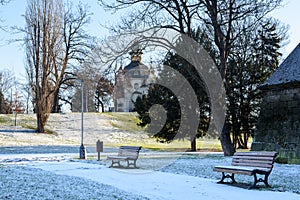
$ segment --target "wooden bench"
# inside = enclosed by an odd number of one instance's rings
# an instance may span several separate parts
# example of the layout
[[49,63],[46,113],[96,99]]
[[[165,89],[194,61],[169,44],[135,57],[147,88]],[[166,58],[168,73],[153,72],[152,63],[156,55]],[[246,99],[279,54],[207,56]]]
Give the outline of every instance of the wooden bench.
[[135,168],[137,168],[136,166],[136,162],[138,158],[139,154],[140,149],[141,151],[141,146],[120,146],[119,148],[118,155],[114,156],[109,156],[108,155],[107,160],[111,160],[112,162],[110,166],[111,167],[115,166],[114,165],[114,164],[118,164],[118,167],[124,167],[119,163],[122,161],[126,161],[127,163],[127,168],[131,168],[129,167],[132,166]]
[[[276,152],[238,152],[233,155],[231,166],[215,166],[213,170],[214,171],[218,172],[222,172],[222,177],[220,181],[217,183],[224,183],[225,178],[229,178],[233,181],[230,183],[236,183],[235,179],[234,178],[234,174],[242,174],[252,176],[253,174],[254,178],[254,184],[249,187],[251,188],[255,188],[257,183],[260,182],[264,182],[267,187],[271,187],[270,186],[268,182],[268,178],[273,168],[274,160],[277,154]],[[257,174],[262,175],[264,175],[264,179],[260,178],[258,180],[257,175]]]

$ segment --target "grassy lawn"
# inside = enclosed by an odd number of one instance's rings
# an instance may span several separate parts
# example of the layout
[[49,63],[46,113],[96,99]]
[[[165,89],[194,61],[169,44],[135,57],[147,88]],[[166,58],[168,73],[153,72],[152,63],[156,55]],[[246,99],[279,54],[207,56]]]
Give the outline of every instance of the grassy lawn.
[[30,115],[22,114],[14,115],[16,114],[0,114],[0,125],[5,126],[17,126],[22,127],[28,129],[36,129],[36,120],[35,115],[31,114]]
[[[190,147],[190,142],[187,140],[177,140],[167,144],[165,143],[156,142],[155,138],[154,140],[140,141],[130,141],[120,144],[116,144],[116,146],[124,145],[135,146],[141,146],[148,149],[160,151],[177,151],[182,152],[187,151]],[[219,141],[217,140],[200,138],[200,139],[197,140],[197,150],[200,151],[211,151],[215,152],[222,151],[221,145]]]
[[[89,145],[94,145],[98,133],[103,132],[102,127],[110,128],[111,132],[105,132],[108,134],[102,137],[107,138],[111,137],[113,139],[104,143],[105,146],[112,146],[116,147],[122,145],[142,146],[144,148],[160,151],[188,151],[190,147],[190,143],[188,139],[174,141],[170,143],[163,143],[157,142],[155,138],[150,137],[145,131],[145,128],[136,125],[139,120],[136,113],[121,113],[109,112],[107,113],[84,113],[85,132],[95,134],[87,136],[91,138]],[[80,113],[69,113],[65,114],[51,114],[46,127],[47,133],[55,133],[51,135],[60,135],[61,138],[55,140],[52,144],[60,145],[65,144],[78,144],[79,139],[72,136],[79,136],[80,132],[81,117]],[[198,151],[222,151],[219,139],[199,138],[197,141],[197,147]],[[36,118],[35,114],[17,114],[17,127],[21,127],[25,129],[36,129]],[[0,114],[0,126],[6,126],[6,129],[13,129],[15,122],[15,114],[6,114],[8,115]],[[67,131],[74,131],[73,135],[64,133]],[[103,126],[98,126],[98,124]],[[61,141],[61,143],[57,143]]]
[[132,113],[112,112],[108,112],[106,113],[98,113],[101,115],[111,118],[110,124],[114,127],[124,131],[133,132],[144,131],[144,128],[141,127],[136,125],[139,121],[139,120],[136,113]]
[[[163,143],[157,142],[155,138],[144,140],[134,140],[134,136],[133,138],[126,140],[120,144],[115,144],[115,146],[125,145],[136,146],[141,146],[144,148],[155,150],[172,151],[187,151],[190,147],[190,143],[187,139],[183,140],[177,140],[170,143]],[[101,113],[101,114],[109,117],[112,119],[110,123],[112,126],[122,131],[130,132],[135,133],[140,132],[144,132],[146,129],[136,125],[139,121],[136,113],[116,113],[112,112],[110,113]],[[222,151],[222,149],[219,140],[216,139],[200,138],[197,141],[197,149],[200,151]]]

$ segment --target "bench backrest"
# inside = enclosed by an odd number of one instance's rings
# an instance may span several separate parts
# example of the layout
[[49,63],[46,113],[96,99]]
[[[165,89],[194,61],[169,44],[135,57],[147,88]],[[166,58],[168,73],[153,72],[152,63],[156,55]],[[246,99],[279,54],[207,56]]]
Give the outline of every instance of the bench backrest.
[[138,158],[139,152],[141,150],[141,146],[120,146],[118,154],[120,156],[126,156],[134,158]]
[[277,154],[277,152],[237,152],[233,155],[232,164],[232,165],[237,166],[246,166],[253,167],[266,168],[270,170],[272,170],[275,158]]

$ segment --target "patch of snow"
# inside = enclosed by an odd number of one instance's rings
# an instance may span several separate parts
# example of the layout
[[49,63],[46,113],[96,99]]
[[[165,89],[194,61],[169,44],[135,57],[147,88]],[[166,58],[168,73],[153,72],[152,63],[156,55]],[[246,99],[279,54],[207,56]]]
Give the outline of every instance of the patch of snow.
[[59,175],[54,173],[35,168],[29,168],[24,166],[12,165],[0,166],[0,199],[25,200],[23,199],[40,200],[48,200],[52,199],[59,200],[67,200],[71,199],[82,200],[98,199],[105,200],[121,199],[128,200],[148,199],[138,195],[129,193],[118,189],[114,187],[74,176]]
[[[295,200],[300,200],[300,195],[292,192],[280,192],[277,184],[288,184],[286,187],[297,188],[299,193],[299,178],[300,170],[299,165],[280,165],[276,164],[270,176],[270,184],[275,188],[271,189],[262,187],[261,190],[250,190],[234,186],[219,184],[216,183],[222,175],[212,171],[213,165],[226,165],[231,162],[231,158],[213,154],[206,155],[194,154],[185,154],[170,165],[166,166],[159,171],[153,171],[149,166],[154,162],[159,162],[159,159],[146,156],[156,154],[148,152],[138,160],[139,169],[120,169],[108,168],[109,162],[105,161],[85,160],[72,159],[70,154],[51,154],[47,155],[43,154],[37,155],[32,154],[22,155],[0,155],[0,176],[1,180],[0,189],[0,199],[115,199],[140,199],[163,200],[180,200],[184,199],[195,200],[207,199],[214,200],[230,200],[234,199],[253,200],[267,199],[278,200],[284,199]],[[235,176],[238,182],[246,182],[253,178],[249,176]],[[290,182],[286,183],[285,178],[289,178]],[[286,191],[286,188],[282,188],[282,191]],[[168,156],[162,154],[159,156]]]
[[216,200],[230,200],[234,199],[253,200],[254,196],[256,200],[263,199],[270,199],[274,200],[278,199],[300,200],[300,195],[287,192],[278,192],[268,191],[250,190],[224,185],[216,184],[216,180],[207,179],[185,175],[175,174],[157,171],[153,172],[138,169],[130,170],[119,170],[108,168],[106,166],[94,164],[78,162],[73,162],[63,161],[65,162],[54,163],[40,162],[31,164],[30,167],[36,168],[52,172],[59,175],[64,175],[84,178],[84,179],[102,184],[109,185],[125,191],[131,194],[140,195],[149,199],[162,200],[180,200],[184,199],[195,200],[207,199]]

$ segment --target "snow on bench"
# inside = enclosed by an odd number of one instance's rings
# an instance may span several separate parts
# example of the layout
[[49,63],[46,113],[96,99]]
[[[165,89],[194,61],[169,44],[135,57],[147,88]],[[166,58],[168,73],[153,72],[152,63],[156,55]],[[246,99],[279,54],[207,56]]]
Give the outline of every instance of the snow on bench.
[[114,164],[118,164],[118,167],[122,167],[123,166],[119,163],[122,161],[126,161],[127,163],[127,168],[129,168],[132,164],[134,168],[138,168],[136,166],[136,162],[138,158],[139,154],[140,149],[141,151],[141,146],[120,146],[119,148],[118,155],[114,156],[109,156],[108,155],[107,160],[111,160],[112,162],[110,166],[111,167],[113,167]]
[[[257,183],[260,182],[264,182],[267,187],[271,187],[268,183],[268,178],[273,168],[274,161],[277,154],[277,152],[236,152],[233,156],[231,166],[215,166],[213,170],[214,171],[218,172],[222,172],[222,177],[220,181],[217,183],[224,183],[225,178],[230,178],[232,181],[232,183],[236,183],[235,179],[234,178],[234,174],[242,174],[252,176],[253,174],[254,178],[254,182],[252,186],[249,187],[251,188],[255,188]],[[264,179],[260,178],[258,180],[257,175],[257,174],[262,175],[264,175]],[[231,175],[229,174],[224,175],[226,174],[224,173],[231,173]]]

